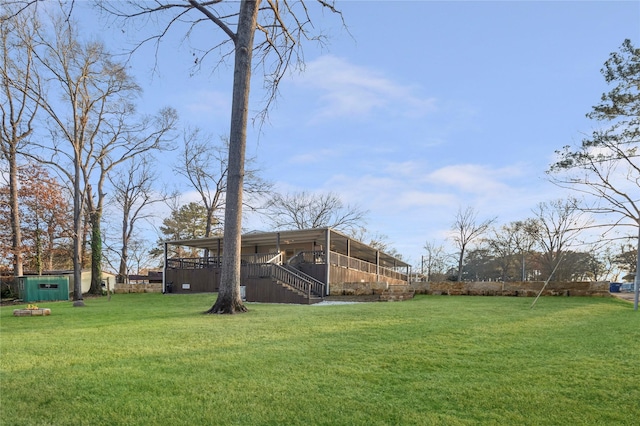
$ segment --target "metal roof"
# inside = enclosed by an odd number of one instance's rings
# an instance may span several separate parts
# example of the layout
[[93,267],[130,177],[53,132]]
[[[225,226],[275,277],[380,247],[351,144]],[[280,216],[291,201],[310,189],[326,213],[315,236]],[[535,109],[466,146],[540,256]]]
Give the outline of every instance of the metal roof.
[[[287,245],[295,243],[314,243],[325,246],[327,231],[330,231],[330,239],[331,251],[346,255],[348,243],[351,256],[374,264],[376,263],[376,249],[364,243],[331,228],[316,228],[312,229],[264,232],[254,231],[243,234],[241,243],[242,247],[271,244],[276,244],[279,234],[280,244]],[[216,251],[222,246],[223,237],[210,237],[206,238],[166,241],[167,244],[183,246]],[[389,254],[379,251],[380,266],[389,267],[407,267],[409,264]]]

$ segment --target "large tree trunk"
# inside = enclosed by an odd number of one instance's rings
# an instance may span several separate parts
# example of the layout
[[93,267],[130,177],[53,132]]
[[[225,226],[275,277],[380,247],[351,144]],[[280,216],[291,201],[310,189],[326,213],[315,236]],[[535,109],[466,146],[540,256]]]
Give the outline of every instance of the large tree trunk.
[[10,191],[10,203],[11,217],[12,237],[13,267],[14,277],[23,276],[22,243],[20,221],[20,215],[18,197],[18,170],[15,147],[11,147],[9,156],[10,176],[9,175]]
[[84,306],[82,291],[82,250],[83,238],[81,238],[83,231],[83,226],[82,195],[80,188],[80,181],[81,177],[80,168],[80,159],[79,148],[76,148],[74,163],[75,172],[74,187],[74,210],[73,214],[74,226],[73,251],[74,284],[73,293],[74,306]]
[[255,31],[260,0],[242,0],[240,4],[240,11],[235,46],[235,58],[231,125],[230,130],[229,153],[224,231],[222,267],[219,291],[217,301],[206,313],[230,314],[247,311],[242,301],[240,293],[240,272],[242,200],[246,138],[252,58],[253,40]]
[[127,247],[123,246],[121,253],[121,257],[119,265],[118,275],[116,279],[116,283],[126,283],[129,281],[127,280],[128,276],[127,270],[128,252]]
[[462,282],[463,272],[463,265],[465,248],[466,247],[462,246],[460,252],[458,262],[458,269],[457,280],[458,282]]
[[638,239],[637,244],[636,267],[636,273],[634,283],[635,283],[634,288],[634,310],[637,311],[639,302],[640,294],[640,220],[638,220]]
[[101,267],[102,251],[101,226],[100,228],[101,213],[98,210],[91,213],[90,218],[92,228],[91,237],[91,284],[89,292],[91,294],[97,295],[102,294],[102,271]]

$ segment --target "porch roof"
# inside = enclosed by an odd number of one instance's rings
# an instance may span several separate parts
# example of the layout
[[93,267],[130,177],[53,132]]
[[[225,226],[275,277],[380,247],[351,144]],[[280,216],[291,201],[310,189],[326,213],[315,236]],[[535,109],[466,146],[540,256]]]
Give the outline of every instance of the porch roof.
[[[364,243],[331,228],[313,228],[315,229],[281,231],[263,232],[255,231],[243,234],[241,243],[242,247],[248,247],[260,245],[276,244],[279,236],[280,244],[285,245],[296,243],[315,243],[319,246],[326,246],[327,230],[330,234],[330,250],[347,256],[347,247],[349,247],[350,256],[362,260],[376,264],[376,249]],[[206,249],[216,252],[222,245],[223,237],[210,237],[206,238],[166,241],[167,244]],[[389,267],[407,267],[409,264],[389,254],[379,251],[380,266]]]

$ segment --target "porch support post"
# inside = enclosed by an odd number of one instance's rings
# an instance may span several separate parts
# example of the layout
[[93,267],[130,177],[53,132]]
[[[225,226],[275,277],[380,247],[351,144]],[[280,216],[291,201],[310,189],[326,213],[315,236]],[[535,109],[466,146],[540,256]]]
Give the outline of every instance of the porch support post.
[[326,231],[325,257],[326,267],[326,295],[328,296],[330,293],[330,228],[327,228]]
[[220,258],[221,244],[221,240],[222,239],[218,238],[217,243],[217,260],[216,258],[217,267],[220,268],[221,264]]
[[[280,234],[279,231],[276,235],[276,250],[279,255],[281,255],[280,246]],[[280,258],[282,260],[283,260],[281,256]],[[282,261],[281,263],[283,263]]]
[[376,250],[376,281],[380,281],[379,274],[380,255],[380,254],[379,250]]
[[347,269],[349,269],[350,263],[351,252],[350,247],[351,249],[350,239],[347,239],[346,242],[347,260]]
[[162,294],[166,293],[166,279],[167,263],[168,259],[167,248],[167,244],[166,242],[163,244],[164,248],[164,262],[163,266],[162,287]]

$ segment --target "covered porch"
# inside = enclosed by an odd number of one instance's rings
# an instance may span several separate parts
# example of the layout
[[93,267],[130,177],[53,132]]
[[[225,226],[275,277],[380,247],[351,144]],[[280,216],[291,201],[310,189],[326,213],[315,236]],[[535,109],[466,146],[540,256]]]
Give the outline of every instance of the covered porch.
[[[267,287],[267,280],[311,297],[321,297],[340,294],[345,283],[380,288],[387,286],[408,284],[410,265],[395,257],[385,253],[331,228],[266,232],[251,232],[243,235],[241,244],[242,282],[246,288],[247,300],[251,301],[251,295]],[[218,290],[223,242],[222,237],[169,241],[165,243],[165,254],[163,291],[180,293],[191,292],[213,292]],[[201,257],[173,258],[168,256],[168,248],[171,245],[201,249],[204,253]]]

